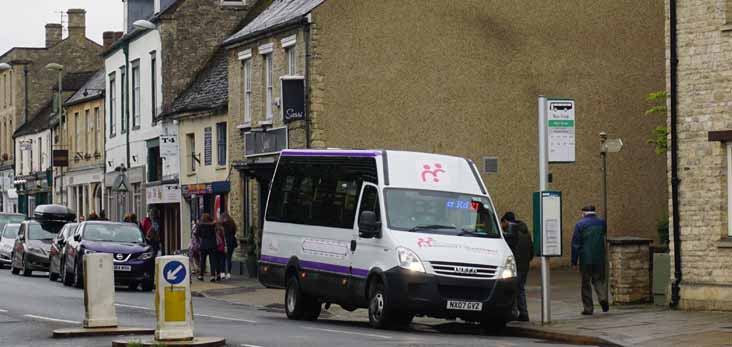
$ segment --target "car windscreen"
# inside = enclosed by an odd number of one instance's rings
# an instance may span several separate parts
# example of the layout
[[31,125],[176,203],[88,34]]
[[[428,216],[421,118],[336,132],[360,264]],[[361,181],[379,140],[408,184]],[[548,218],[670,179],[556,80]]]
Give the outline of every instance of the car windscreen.
[[29,223],[29,234],[28,238],[32,240],[51,240],[56,237],[56,234],[48,231],[43,228],[41,224],[37,223]]
[[388,228],[395,230],[472,237],[500,238],[500,230],[497,224],[494,211],[487,198],[481,196],[450,192],[409,189],[389,188],[384,191]]
[[134,225],[116,224],[88,224],[84,226],[83,237],[84,240],[93,241],[122,242],[143,243],[143,238],[141,230]]
[[21,225],[13,224],[9,224],[5,226],[2,236],[3,238],[14,239],[16,238],[18,233],[19,227]]

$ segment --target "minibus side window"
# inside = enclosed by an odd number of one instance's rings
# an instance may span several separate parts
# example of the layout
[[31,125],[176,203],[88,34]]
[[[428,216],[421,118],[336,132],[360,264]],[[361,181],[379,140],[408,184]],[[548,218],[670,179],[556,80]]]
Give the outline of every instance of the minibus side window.
[[359,217],[363,211],[373,211],[378,219],[376,220],[381,220],[379,203],[378,192],[376,188],[372,186],[365,186],[363,193],[359,212],[358,215]]

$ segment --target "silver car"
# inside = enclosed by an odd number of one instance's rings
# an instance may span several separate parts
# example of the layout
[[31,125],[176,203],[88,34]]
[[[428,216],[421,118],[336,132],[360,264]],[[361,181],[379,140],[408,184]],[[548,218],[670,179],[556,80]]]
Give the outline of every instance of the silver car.
[[20,224],[12,223],[7,223],[0,231],[0,268],[4,268],[6,265],[11,265],[13,249],[15,242],[20,226]]

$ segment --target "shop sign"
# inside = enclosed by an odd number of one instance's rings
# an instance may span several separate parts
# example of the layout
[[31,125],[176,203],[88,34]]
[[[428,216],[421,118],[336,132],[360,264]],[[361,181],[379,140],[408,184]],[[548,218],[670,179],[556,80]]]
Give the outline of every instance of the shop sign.
[[160,156],[162,159],[162,175],[164,179],[173,178],[177,178],[179,173],[178,146],[177,136],[173,135],[160,135]]
[[282,109],[283,119],[284,123],[300,120],[304,120],[306,116],[305,111],[305,92],[304,78],[300,76],[293,77],[291,76],[282,76],[281,81]]
[[157,204],[180,203],[180,187],[176,184],[164,184],[166,185],[153,186],[147,187],[146,192],[147,204]]
[[68,165],[68,150],[53,150],[53,163],[54,167],[67,167]]
[[205,183],[186,185],[181,186],[182,195],[187,198],[193,195],[202,195],[211,194],[226,193],[230,191],[230,182],[226,181],[218,181],[220,182]]

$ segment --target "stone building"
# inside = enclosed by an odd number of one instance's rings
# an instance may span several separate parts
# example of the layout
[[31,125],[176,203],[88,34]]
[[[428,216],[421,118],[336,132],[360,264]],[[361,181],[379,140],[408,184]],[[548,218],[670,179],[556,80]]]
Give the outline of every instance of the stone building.
[[[178,144],[178,126],[170,120],[160,116],[171,111],[173,103],[194,80],[211,58],[222,40],[240,26],[248,10],[244,3],[231,4],[208,0],[126,0],[124,5],[126,34],[109,49],[105,51],[107,123],[106,140],[106,186],[109,205],[118,207],[108,214],[114,220],[121,220],[126,213],[136,213],[140,219],[151,213],[158,216],[163,232],[165,252],[181,250],[180,226],[181,220],[181,202],[168,199],[147,201],[147,197],[159,197],[162,191],[179,185]],[[165,151],[161,141],[173,139],[176,146]],[[137,20],[144,20],[145,26],[133,25]],[[124,192],[119,190],[122,184]]]
[[[663,4],[647,2],[622,3],[571,1],[562,3],[461,1],[390,1],[274,0],[257,18],[223,43],[229,50],[229,109],[233,163],[243,179],[232,181],[231,208],[245,226],[260,232],[267,187],[273,172],[276,153],[281,148],[382,148],[444,153],[466,157],[477,162],[499,212],[514,210],[521,219],[531,222],[531,192],[538,190],[537,97],[543,95],[576,100],[576,163],[549,166],[553,181],[548,188],[563,191],[564,256],[553,264],[568,263],[571,232],[581,207],[591,202],[601,207],[600,131],[622,138],[626,147],[609,158],[609,234],[655,237],[656,222],[665,214],[666,185],[656,178],[665,171],[664,161],[646,141],[659,120],[644,116],[646,94],[663,88],[664,45],[657,39],[664,34]],[[283,122],[280,91],[281,77],[292,74],[304,77],[306,94],[305,110],[308,121]]]
[[[72,73],[82,71],[92,71],[101,67],[103,61],[100,55],[103,47],[86,37],[85,9],[68,9],[68,37],[62,38],[63,25],[55,23],[45,25],[45,47],[15,47],[0,55],[0,63],[7,63],[11,69],[0,69],[0,91],[3,96],[0,100],[0,177],[9,177],[12,182],[14,164],[13,133],[48,104],[53,94],[53,88],[57,83],[57,73],[46,69],[46,64],[55,63],[64,65],[64,73]],[[17,207],[17,200],[9,198],[8,191],[15,197],[15,187],[4,185],[0,192],[0,211],[11,211]]]
[[66,204],[80,216],[88,216],[91,212],[100,213],[104,208],[103,204],[104,152],[104,103],[105,77],[104,70],[99,70],[75,93],[64,103],[65,111],[65,118],[60,125],[61,148],[68,150],[68,167],[63,172],[64,180],[63,185],[67,194],[65,198]]
[[[675,26],[678,65],[675,70],[667,59],[669,90],[676,89],[677,98],[671,100],[672,114],[675,105],[677,151],[669,154],[669,178],[673,176],[673,156],[677,157],[678,197],[678,231],[680,235],[680,277],[675,275],[676,242],[671,234],[672,283],[679,279],[679,306],[684,309],[723,310],[732,311],[732,117],[730,117],[732,64],[728,57],[732,49],[732,3],[728,1],[695,0],[686,2],[677,1],[676,21],[667,26],[666,37],[669,48],[669,59],[673,48],[670,35],[671,26]],[[676,85],[672,85],[671,74],[677,74]],[[669,204],[673,214],[673,200]],[[674,182],[669,179],[669,190]]]

